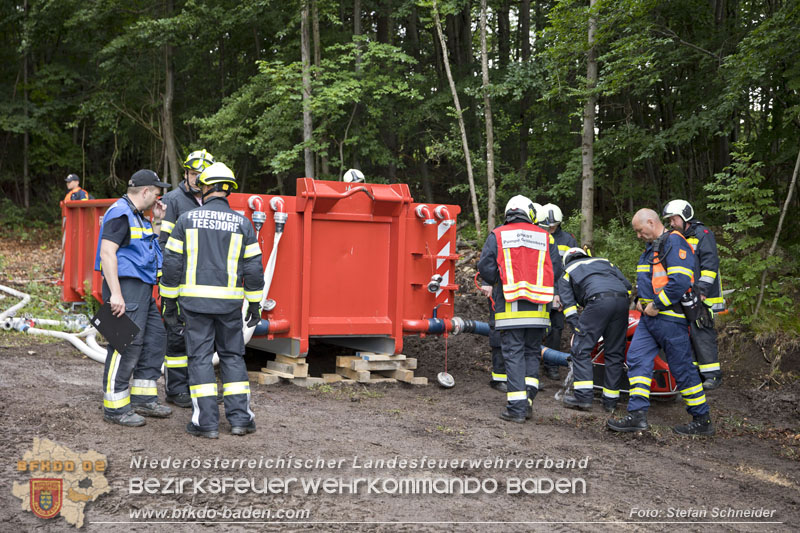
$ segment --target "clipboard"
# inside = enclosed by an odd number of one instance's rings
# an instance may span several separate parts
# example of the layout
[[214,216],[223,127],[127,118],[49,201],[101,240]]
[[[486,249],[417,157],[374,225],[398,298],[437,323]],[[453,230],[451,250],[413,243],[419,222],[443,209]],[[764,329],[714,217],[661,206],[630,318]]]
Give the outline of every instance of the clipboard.
[[131,342],[134,338],[139,333],[140,329],[130,318],[126,313],[119,317],[114,316],[108,301],[103,304],[95,315],[90,320],[93,326],[107,339],[109,343],[116,351],[121,353]]

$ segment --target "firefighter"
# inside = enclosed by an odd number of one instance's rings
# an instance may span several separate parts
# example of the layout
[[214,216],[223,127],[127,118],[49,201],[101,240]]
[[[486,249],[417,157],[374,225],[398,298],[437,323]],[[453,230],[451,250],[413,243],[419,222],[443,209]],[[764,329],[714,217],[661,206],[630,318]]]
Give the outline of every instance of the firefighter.
[[505,223],[492,231],[484,244],[478,266],[480,277],[493,285],[492,293],[495,306],[495,329],[500,332],[502,353],[507,376],[507,406],[499,417],[509,422],[522,423],[532,416],[531,404],[538,391],[538,376],[542,337],[549,324],[549,304],[559,305],[554,283],[561,271],[556,244],[548,233],[534,224],[533,203],[526,197],[519,195],[510,199],[505,208]]
[[343,181],[347,183],[365,183],[365,177],[363,172],[357,169],[349,169],[344,173],[343,177]]
[[[604,340],[604,385],[602,395],[603,408],[610,413],[615,409],[620,394],[619,383],[623,372],[624,352],[628,320],[628,300],[632,287],[620,270],[606,259],[591,256],[581,248],[574,247],[567,250],[563,256],[564,272],[558,283],[558,290],[564,309],[565,318],[574,331],[571,349],[574,377],[574,395],[566,394],[562,400],[568,408],[591,411],[593,394],[593,370],[590,354],[601,335]],[[583,310],[579,317],[577,309],[580,304]]]
[[480,292],[489,299],[490,313],[488,323],[490,329],[489,338],[489,345],[491,350],[492,364],[492,370],[490,383],[490,387],[498,391],[505,393],[507,392],[507,376],[503,359],[501,344],[500,334],[495,327],[495,314],[491,298],[492,290],[492,286],[481,284],[479,287]]
[[96,253],[95,269],[103,273],[102,293],[104,301],[109,302],[114,316],[127,315],[141,330],[120,354],[109,345],[103,377],[104,399],[104,420],[125,426],[142,426],[146,422],[140,415],[165,418],[171,414],[170,408],[158,403],[156,382],[161,373],[166,337],[164,327],[152,294],[162,262],[162,252],[156,243],[157,233],[143,212],[152,208],[155,222],[160,222],[166,208],[158,199],[162,189],[171,186],[161,181],[153,170],[139,170],[130,177],[126,194],[105,211]]
[[[571,233],[565,231],[560,227],[563,220],[563,214],[560,208],[554,204],[548,203],[540,207],[538,218],[538,224],[545,228],[552,236],[558,248],[559,255],[562,261],[566,250],[579,246],[576,240]],[[553,306],[550,315],[551,326],[545,337],[543,344],[547,347],[561,351],[561,339],[565,321],[563,308]],[[554,380],[560,380],[559,367],[544,363],[544,375],[548,378]]]
[[261,318],[260,303],[264,284],[260,248],[250,221],[229,207],[227,196],[238,187],[233,173],[224,163],[216,162],[204,170],[197,179],[202,191],[203,206],[179,216],[165,249],[164,271],[160,286],[165,321],[171,325],[180,324],[182,315],[186,326],[185,332],[191,400],[193,405],[192,418],[186,429],[191,435],[209,438],[219,438],[219,410],[216,400],[218,392],[212,359],[215,348],[219,356],[225,412],[233,435],[245,435],[256,431],[254,415],[250,408],[250,388],[244,360],[244,347],[242,312],[243,299],[247,299],[248,307],[245,319],[249,327],[257,325]]
[[688,202],[678,199],[665,204],[662,216],[668,219],[670,226],[683,234],[694,249],[700,275],[694,286],[704,304],[709,308],[709,312],[702,312],[701,319],[690,322],[691,338],[695,359],[705,390],[713,390],[721,385],[722,377],[718,354],[717,335],[714,325],[713,313],[725,311],[725,303],[722,295],[718,252],[714,233],[694,218],[694,210]]
[[64,198],[63,202],[72,201],[95,199],[80,187],[80,182],[79,178],[76,174],[72,173],[65,178],[65,182],[68,190]]
[[692,365],[692,353],[686,313],[694,312],[701,304],[698,298],[692,298],[691,288],[694,281],[696,264],[692,247],[679,231],[667,232],[655,211],[641,208],[634,216],[632,223],[638,238],[649,242],[637,265],[637,309],[643,313],[627,353],[629,388],[628,415],[620,419],[609,419],[607,425],[610,430],[621,432],[634,432],[648,429],[647,414],[653,371],[653,361],[660,348],[665,352],[670,371],[676,381],[689,413],[694,417],[688,424],[675,426],[672,430],[681,435],[713,435],[714,431],[704,391],[698,373]]
[[[180,215],[202,205],[202,194],[197,185],[197,178],[204,169],[214,163],[214,157],[203,149],[191,152],[183,163],[184,171],[184,179],[177,188],[165,195],[162,199],[166,206],[166,213],[161,223],[161,232],[159,238],[159,245],[163,253],[176,221]],[[183,408],[192,407],[188,381],[188,361],[182,327],[173,327],[167,326],[167,339],[165,363],[165,379],[166,401]]]

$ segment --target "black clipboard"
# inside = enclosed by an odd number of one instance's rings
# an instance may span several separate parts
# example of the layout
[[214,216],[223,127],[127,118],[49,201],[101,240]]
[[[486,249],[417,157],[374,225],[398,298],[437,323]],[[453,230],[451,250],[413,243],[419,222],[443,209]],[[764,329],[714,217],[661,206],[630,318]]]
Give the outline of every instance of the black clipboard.
[[95,315],[90,320],[93,326],[107,339],[109,343],[116,351],[121,353],[131,342],[141,329],[130,318],[126,313],[119,317],[114,316],[111,309],[110,303],[108,301],[103,304]]

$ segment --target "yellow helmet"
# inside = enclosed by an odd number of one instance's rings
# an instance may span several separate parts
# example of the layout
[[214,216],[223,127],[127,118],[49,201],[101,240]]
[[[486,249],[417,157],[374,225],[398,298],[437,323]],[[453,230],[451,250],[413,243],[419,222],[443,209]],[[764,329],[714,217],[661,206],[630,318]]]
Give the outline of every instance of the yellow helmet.
[[198,183],[210,186],[216,185],[215,189],[229,194],[233,190],[239,189],[233,171],[223,163],[219,162],[215,162],[206,168],[197,178]]
[[191,152],[183,163],[184,168],[188,170],[193,170],[198,172],[202,171],[214,163],[215,163],[214,157],[204,149]]

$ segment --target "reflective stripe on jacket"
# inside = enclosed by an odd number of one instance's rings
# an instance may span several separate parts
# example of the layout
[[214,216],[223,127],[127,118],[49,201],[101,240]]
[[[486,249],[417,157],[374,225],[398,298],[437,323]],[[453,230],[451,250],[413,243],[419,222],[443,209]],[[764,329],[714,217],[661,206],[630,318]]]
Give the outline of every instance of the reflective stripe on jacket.
[[101,271],[101,264],[100,251],[102,240],[103,226],[109,221],[123,216],[127,217],[130,233],[130,241],[128,245],[117,249],[117,276],[122,277],[128,277],[137,278],[149,284],[156,284],[158,273],[162,264],[162,253],[160,247],[155,243],[156,237],[149,220],[145,217],[134,213],[129,202],[126,198],[119,198],[104,214],[96,249],[95,270]]
[[505,302],[525,300],[538,304],[546,304],[552,302],[555,293],[552,262],[549,253],[550,236],[547,232],[532,224],[520,223],[505,224],[494,230],[498,248],[498,265]]
[[180,298],[180,305],[191,311],[208,314],[229,313],[241,307],[243,298],[252,303],[260,301],[264,284],[261,251],[250,220],[230,208],[226,198],[212,197],[203,205],[180,216],[165,246],[164,266],[160,289],[161,297]]

